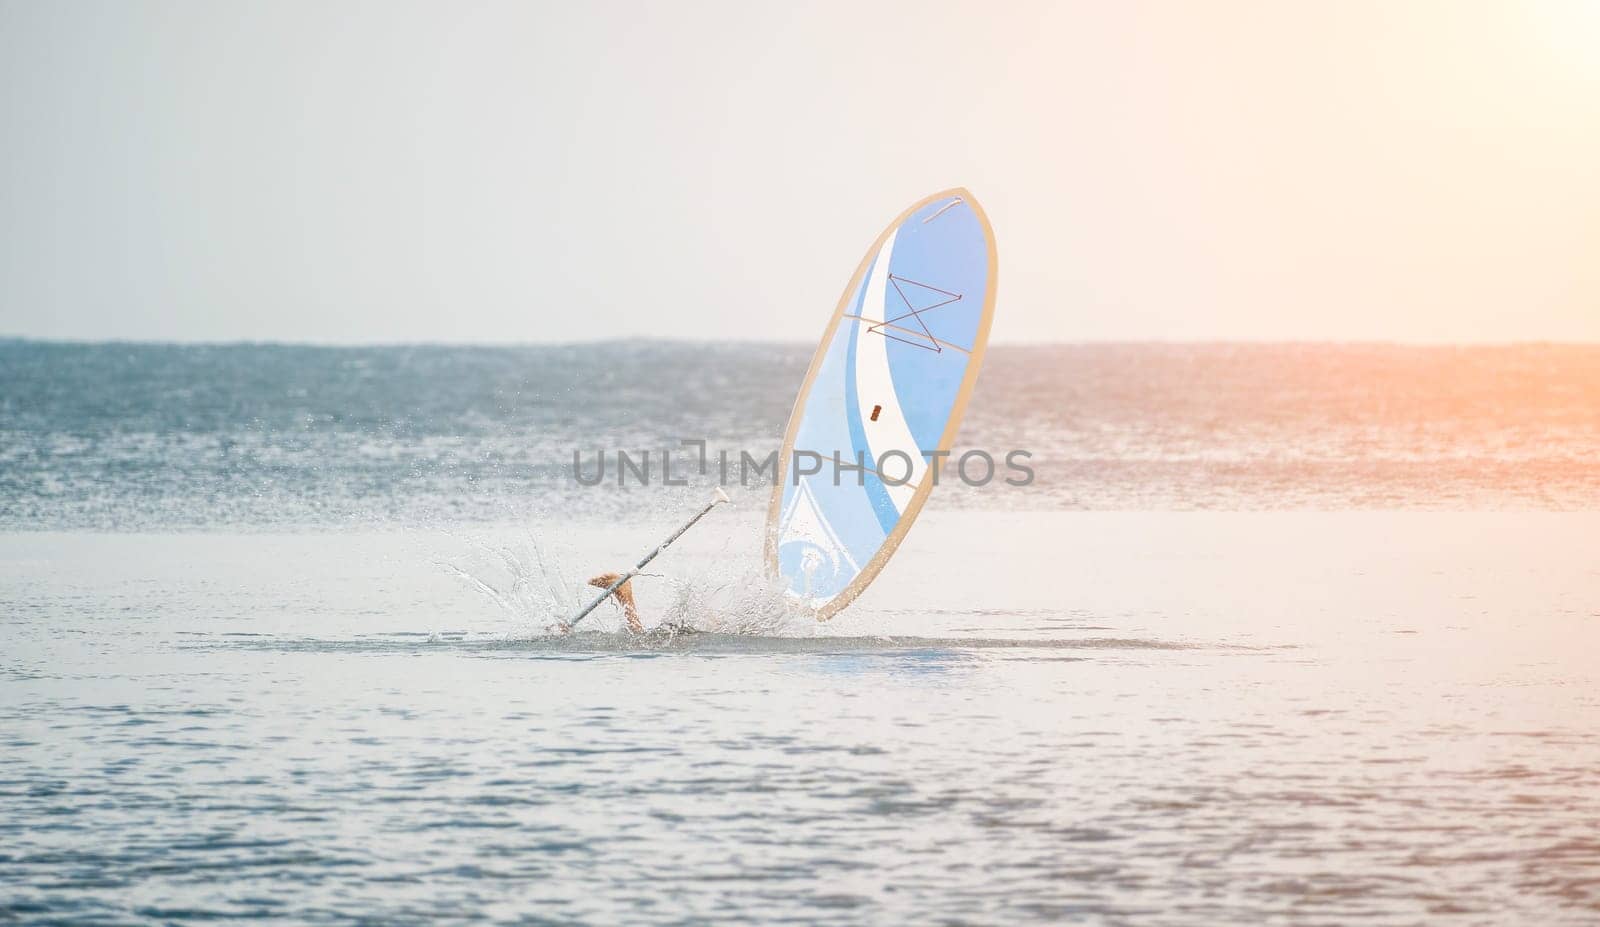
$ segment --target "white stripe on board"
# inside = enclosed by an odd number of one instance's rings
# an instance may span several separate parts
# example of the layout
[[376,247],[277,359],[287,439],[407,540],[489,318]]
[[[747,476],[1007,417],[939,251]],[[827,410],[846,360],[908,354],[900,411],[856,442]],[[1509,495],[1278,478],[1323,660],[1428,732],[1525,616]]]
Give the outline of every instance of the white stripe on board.
[[[901,485],[884,484],[898,512],[905,511],[923,477],[928,462],[921,454],[902,411],[893,384],[887,353],[888,339],[879,333],[869,332],[864,324],[858,321],[855,372],[859,414],[875,466],[888,451],[899,450],[908,455],[911,463],[909,480]],[[897,228],[884,242],[869,279],[861,310],[863,317],[889,318],[885,309],[892,252],[898,232]],[[899,476],[903,463],[897,457],[885,462],[892,476]],[[874,406],[882,406],[876,422],[871,420]]]

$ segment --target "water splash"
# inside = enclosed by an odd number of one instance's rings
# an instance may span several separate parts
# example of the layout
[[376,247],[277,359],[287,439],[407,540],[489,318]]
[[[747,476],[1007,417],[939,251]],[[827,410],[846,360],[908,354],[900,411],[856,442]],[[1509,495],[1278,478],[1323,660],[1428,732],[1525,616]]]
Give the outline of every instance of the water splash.
[[[657,572],[644,573],[632,581],[649,637],[666,639],[696,633],[772,637],[810,637],[819,632],[811,611],[792,599],[760,566],[726,548],[710,567],[679,577]],[[477,536],[462,536],[468,554],[458,559],[435,559],[435,563],[536,636],[561,635],[563,621],[594,594],[579,574],[565,568],[559,553],[534,528],[526,528],[514,543]],[[585,633],[626,634],[622,612],[612,601],[595,610],[585,622]]]
[[663,626],[720,634],[774,637],[816,636],[818,625],[810,611],[786,594],[779,583],[762,570],[744,567],[729,571],[725,576],[701,575],[674,584],[673,597],[666,609]]
[[569,580],[558,553],[550,549],[533,529],[527,528],[516,543],[495,542],[480,536],[462,537],[470,550],[463,561],[434,560],[438,566],[457,578],[519,623],[543,628],[545,633],[555,633],[560,620],[576,608],[579,598],[576,584]]

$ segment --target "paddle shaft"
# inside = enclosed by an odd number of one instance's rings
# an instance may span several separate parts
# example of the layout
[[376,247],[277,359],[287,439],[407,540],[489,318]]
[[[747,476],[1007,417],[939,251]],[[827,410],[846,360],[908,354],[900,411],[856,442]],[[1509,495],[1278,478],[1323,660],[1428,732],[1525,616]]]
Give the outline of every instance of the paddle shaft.
[[719,492],[718,496],[708,503],[676,531],[639,560],[634,567],[602,592],[572,618],[567,623],[569,629],[575,629],[576,625],[624,584],[637,575],[651,561],[686,532],[717,505],[727,500],[727,496]]

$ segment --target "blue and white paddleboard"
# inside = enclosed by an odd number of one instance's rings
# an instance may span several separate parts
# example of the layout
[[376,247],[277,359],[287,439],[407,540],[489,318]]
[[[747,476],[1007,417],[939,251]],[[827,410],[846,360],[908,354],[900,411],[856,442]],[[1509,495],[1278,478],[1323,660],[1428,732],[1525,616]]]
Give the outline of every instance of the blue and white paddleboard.
[[907,209],[877,238],[854,273],[815,353],[788,423],[768,512],[765,554],[768,570],[779,578],[788,593],[815,609],[819,620],[829,618],[856,598],[880,571],[911,526],[935,485],[938,457],[950,449],[981,365],[994,309],[997,278],[996,245],[987,217],[971,192],[958,188],[929,196]]

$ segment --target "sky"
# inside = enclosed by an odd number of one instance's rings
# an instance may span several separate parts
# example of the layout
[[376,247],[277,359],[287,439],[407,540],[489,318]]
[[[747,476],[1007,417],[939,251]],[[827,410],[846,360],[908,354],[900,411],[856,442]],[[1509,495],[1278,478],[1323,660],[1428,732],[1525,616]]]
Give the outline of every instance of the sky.
[[857,3],[697,2],[426,3],[0,2],[0,335],[97,340],[524,343],[638,337],[811,341],[819,336],[861,254],[901,208],[937,189],[966,185],[988,210],[999,243],[1000,281],[993,339],[1017,343],[1140,340],[1600,341],[1600,0],[1536,2]]

